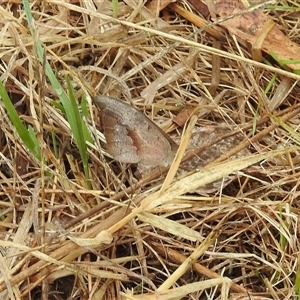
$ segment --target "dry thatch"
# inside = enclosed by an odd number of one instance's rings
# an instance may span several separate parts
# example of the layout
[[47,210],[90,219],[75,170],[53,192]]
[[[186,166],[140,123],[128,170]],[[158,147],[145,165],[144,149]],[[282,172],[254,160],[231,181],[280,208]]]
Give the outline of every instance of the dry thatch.
[[[164,0],[147,3],[135,0],[118,1],[118,18],[113,18],[112,1],[43,0],[31,2],[36,37],[30,33],[21,1],[1,1],[1,78],[24,124],[32,127],[43,150],[43,158],[40,163],[27,150],[7,115],[4,105],[0,105],[1,121],[1,228],[0,283],[1,299],[292,299],[300,294],[298,222],[298,150],[299,76],[281,68],[252,60],[249,49],[220,27],[207,26],[208,32],[181,16],[178,6],[158,7]],[[155,170],[149,175],[138,181],[133,166],[118,163],[108,157],[102,148],[103,137],[99,131],[99,112],[89,97],[87,110],[90,115],[85,121],[96,142],[88,145],[90,181],[85,180],[81,159],[65,116],[54,102],[59,103],[57,94],[44,73],[44,67],[37,57],[35,45],[38,39],[43,44],[48,62],[64,88],[66,75],[70,76],[79,98],[84,94],[103,94],[128,101],[168,131],[174,139],[182,135],[180,147],[186,146],[191,127],[184,132],[171,121],[174,116],[181,116],[183,109],[196,110],[198,127],[224,126],[233,134],[242,136],[230,149],[201,169],[194,165],[194,173],[176,177],[176,161],[167,176],[164,170]],[[299,11],[273,8],[296,4],[291,1],[267,1],[274,5],[263,10],[295,43],[299,42]],[[235,175],[226,187],[221,184],[217,190],[199,194],[199,188],[229,175]],[[196,18],[196,14],[189,1],[179,3]],[[243,158],[228,158],[243,149],[248,149]],[[213,147],[202,136],[198,148]]]

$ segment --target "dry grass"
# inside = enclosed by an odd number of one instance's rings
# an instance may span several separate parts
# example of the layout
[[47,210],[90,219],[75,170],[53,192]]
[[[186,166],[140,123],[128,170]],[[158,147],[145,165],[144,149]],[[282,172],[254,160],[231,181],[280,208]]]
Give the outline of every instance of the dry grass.
[[[125,0],[118,4],[118,20],[113,20],[111,1],[46,1],[33,1],[31,7],[39,37],[30,36],[22,5],[17,1],[1,1],[1,78],[24,123],[32,126],[43,149],[43,162],[36,161],[23,145],[7,115],[4,107],[0,105],[1,121],[1,222],[0,289],[2,299],[294,299],[299,298],[299,205],[298,142],[300,77],[281,68],[253,61],[246,47],[240,45],[230,34],[218,27],[208,33],[166,7],[157,18],[155,11],[151,14],[141,1]],[[244,139],[214,162],[190,175],[163,184],[162,169],[137,182],[133,166],[122,165],[108,158],[101,148],[103,137],[99,131],[99,112],[89,98],[88,103],[89,118],[86,122],[96,142],[89,145],[90,183],[86,181],[80,157],[64,114],[52,102],[58,102],[57,94],[45,76],[34,49],[35,38],[42,42],[49,62],[60,82],[65,86],[65,75],[70,76],[79,97],[85,93],[102,94],[129,101],[168,131],[174,139],[182,133],[172,122],[172,117],[184,109],[201,108],[197,114],[197,126],[214,126],[223,123],[232,131],[241,133]],[[264,8],[266,12],[294,42],[299,42],[299,12]],[[195,194],[193,190],[233,173],[235,178],[225,189],[201,195]],[[245,148],[250,149],[249,155],[236,161],[227,161],[227,157]],[[269,1],[276,5],[293,5],[292,1]],[[173,164],[168,179],[177,171]],[[188,2],[183,1],[182,6],[189,9]],[[221,43],[217,40],[221,35],[225,38]],[[198,147],[207,145],[201,140]]]

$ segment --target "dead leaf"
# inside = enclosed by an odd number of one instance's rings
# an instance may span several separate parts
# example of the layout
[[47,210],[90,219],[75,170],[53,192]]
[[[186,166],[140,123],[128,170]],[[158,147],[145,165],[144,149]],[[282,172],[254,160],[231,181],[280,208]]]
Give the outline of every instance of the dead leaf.
[[[245,8],[239,1],[233,0],[219,0],[214,3],[215,12],[220,18],[224,18],[224,21],[220,22],[219,25],[223,26],[231,33],[250,44],[252,48],[252,52],[254,53],[254,59],[260,57],[257,51],[259,47],[264,52],[275,57],[280,61],[300,60],[300,49],[299,45],[291,41],[268,16],[258,9],[250,11]],[[293,70],[300,70],[300,64],[287,63],[286,65]]]

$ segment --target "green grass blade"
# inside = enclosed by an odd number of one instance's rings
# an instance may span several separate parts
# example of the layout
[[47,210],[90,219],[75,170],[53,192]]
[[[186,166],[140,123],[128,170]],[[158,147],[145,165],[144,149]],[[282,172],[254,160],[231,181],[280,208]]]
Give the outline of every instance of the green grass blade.
[[74,96],[75,94],[71,86],[69,81],[68,84],[70,99],[66,93],[57,79],[48,61],[46,59],[44,62],[44,49],[41,43],[37,37],[34,25],[34,20],[31,13],[29,2],[28,0],[23,0],[23,3],[26,17],[28,21],[29,27],[32,35],[35,39],[34,43],[36,48],[36,52],[39,59],[41,63],[45,62],[45,72],[52,86],[55,90],[62,104],[63,110],[65,114],[70,127],[73,134],[76,145],[77,145],[83,162],[86,179],[88,179],[88,168],[87,166],[88,162],[86,141],[93,142],[93,140],[88,130],[86,123],[82,119],[79,112],[77,103]]
[[69,78],[67,76],[67,84],[69,93],[70,103],[71,114],[71,118],[69,121],[70,127],[72,128],[72,132],[80,153],[84,168],[84,170],[86,178],[89,178],[88,159],[87,150],[86,139],[84,129],[85,126],[79,111],[78,104],[75,98],[75,92]]
[[[71,104],[67,95],[63,89],[61,85],[57,79],[50,65],[46,59],[45,64],[45,70],[46,74],[50,81],[52,86],[55,90],[64,108],[67,118],[68,122],[69,121],[73,119],[72,113],[72,109]],[[35,36],[35,33],[33,25],[33,20],[29,5],[28,0],[23,0],[24,7],[26,16],[29,24],[30,26],[32,36]],[[44,60],[44,51],[41,42],[38,40],[36,40],[35,43],[37,54],[39,59],[42,64]],[[90,135],[89,137],[89,141],[93,141]],[[87,127],[86,130],[88,132]]]
[[33,130],[30,126],[28,130],[26,128],[19,117],[17,112],[8,95],[4,86],[2,82],[0,80],[0,96],[1,96],[9,118],[16,129],[18,133],[20,138],[25,145],[28,149],[34,156],[36,158],[39,160],[41,159],[41,152],[40,147]]
[[113,13],[113,17],[116,18],[118,17],[118,0],[112,0],[112,7]]

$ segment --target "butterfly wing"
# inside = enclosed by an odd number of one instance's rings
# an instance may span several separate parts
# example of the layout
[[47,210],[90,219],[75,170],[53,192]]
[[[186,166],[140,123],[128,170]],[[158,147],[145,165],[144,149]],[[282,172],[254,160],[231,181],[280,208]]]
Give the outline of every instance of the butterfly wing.
[[167,135],[155,124],[140,112],[128,104],[122,101],[105,96],[98,96],[94,98],[96,104],[101,110],[101,123],[107,143],[107,150],[117,161],[128,163],[139,163],[151,166],[166,166],[170,164],[174,157],[177,146],[173,140]]

